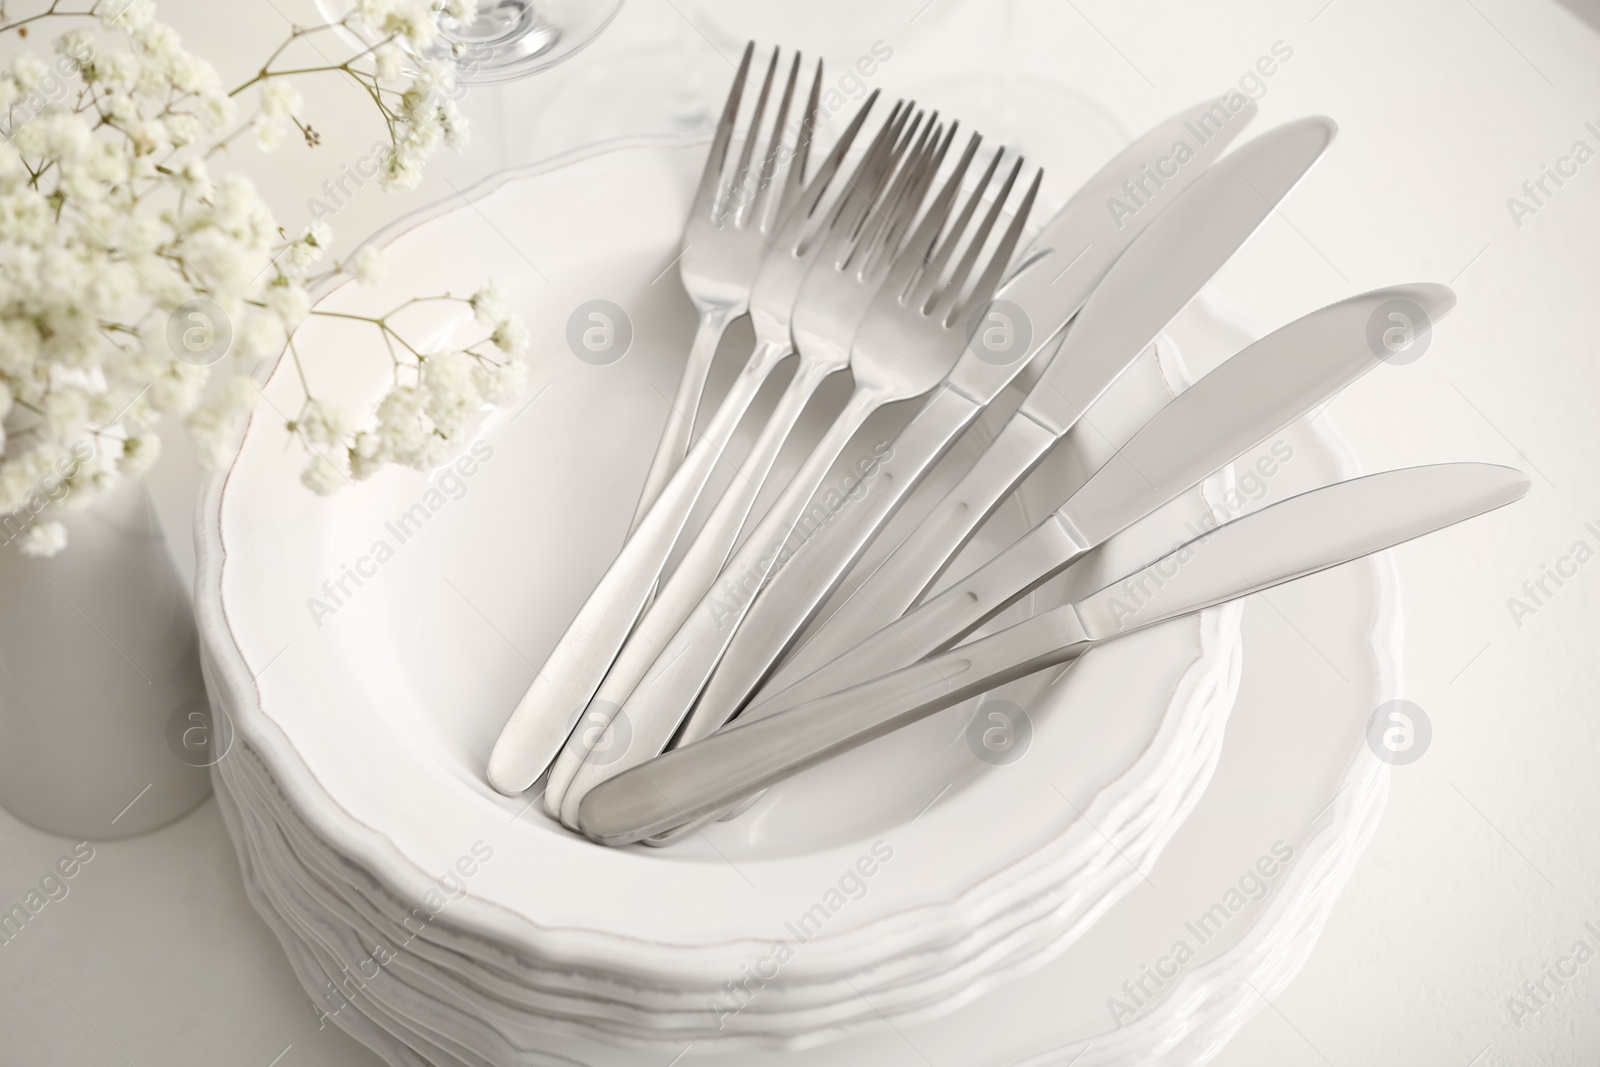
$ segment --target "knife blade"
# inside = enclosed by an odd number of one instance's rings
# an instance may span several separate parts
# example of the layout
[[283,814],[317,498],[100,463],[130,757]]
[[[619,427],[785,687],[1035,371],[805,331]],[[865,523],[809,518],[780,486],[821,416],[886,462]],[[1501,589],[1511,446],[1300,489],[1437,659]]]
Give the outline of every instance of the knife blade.
[[1428,318],[1428,330],[1454,307],[1454,294],[1444,285],[1420,283],[1379,289],[1343,300],[1297,319],[1242,350],[1188,388],[1154,416],[1054,513],[985,565],[815,671],[752,705],[744,714],[763,717],[875,676],[949,647],[1096,546],[1290,424],[1382,361],[1369,345],[1368,324],[1377,310],[1390,300],[1411,300]]
[[[591,838],[608,846],[630,843],[715,812],[804,769],[1015,678],[1077,658],[1103,641],[1354,560],[1513,502],[1525,494],[1531,483],[1520,471],[1485,463],[1451,463],[1382,472],[1312,490],[1222,525],[1129,576],[1077,602],[1052,609],[998,633],[917,664],[764,719],[741,722],[696,743],[661,755],[593,789],[580,805],[580,828]],[[1149,591],[1134,601],[1129,589]]]
[[[908,607],[994,510],[1260,225],[1324,152],[1337,130],[1331,119],[1315,117],[1285,124],[1242,146],[1212,166],[1161,212],[1109,271],[1080,312],[1055,359],[980,459],[810,643],[787,678],[796,680],[842,654]],[[680,745],[711,733],[740,710],[860,555],[818,546],[796,558],[770,582],[733,638],[722,663],[683,728]]]
[[[945,382],[926,401],[877,466],[873,492],[855,504],[848,522],[829,523],[828,543],[807,554],[814,558],[856,558],[877,530],[973,420],[1021,372],[1053,357],[1061,331],[1124,249],[1179,192],[1190,186],[1255,115],[1253,101],[1231,113],[1220,96],[1184,110],[1138,139],[1107,163],[1080,189],[1035,238],[995,298],[1027,315],[1032,338],[1001,358],[972,346],[960,356]],[[673,634],[681,619],[655,620],[647,635],[636,632],[593,698],[582,728],[570,734],[552,769],[543,802],[573,828],[580,789],[568,793],[595,744],[612,744],[603,729],[632,693]],[[1174,175],[1146,180],[1138,211],[1129,215],[1111,204],[1125,205],[1131,180],[1165,160]],[[823,575],[805,582],[807,589],[825,581],[830,591],[839,576]],[[590,780],[622,768],[610,765],[585,776]],[[634,738],[644,756],[652,755],[647,738]],[[685,612],[697,607],[698,600],[684,604]],[[1228,120],[1217,125],[1219,110]],[[651,647],[638,647],[649,636]]]

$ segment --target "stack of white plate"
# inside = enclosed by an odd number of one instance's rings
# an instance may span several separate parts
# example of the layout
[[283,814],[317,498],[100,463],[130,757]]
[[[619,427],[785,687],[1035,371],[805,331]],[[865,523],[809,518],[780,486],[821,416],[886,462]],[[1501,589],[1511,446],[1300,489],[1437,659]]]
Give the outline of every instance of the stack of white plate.
[[[490,415],[431,476],[395,470],[326,499],[298,485],[303,456],[281,425],[303,395],[292,365],[277,366],[236,462],[209,485],[201,520],[198,598],[211,689],[235,734],[213,774],[251,892],[318,1008],[393,1064],[664,1064],[670,1061],[827,1064],[1202,1063],[1299,967],[1381,808],[1386,778],[1362,742],[1368,713],[1394,686],[1397,619],[1386,559],[1368,560],[1273,592],[1270,608],[1218,608],[1108,644],[1071,668],[1016,682],[789,780],[745,814],[668,848],[605,849],[561,829],[535,800],[497,795],[482,778],[488,751],[506,715],[620,544],[694,320],[670,267],[705,145],[656,141],[616,145],[501,178],[387,232],[388,282],[330,293],[325,308],[370,316],[423,292],[467,293],[492,275],[532,330],[534,378],[524,399]],[[1185,312],[970,545],[958,575],[1039,520],[1190,378],[1250,339],[1203,301]],[[1015,607],[996,625],[1099,585],[1191,537],[1208,513],[1229,517],[1354,470],[1330,429],[1314,417],[1159,512]],[[364,406],[388,387],[393,371],[381,344],[353,320],[314,319],[298,340],[318,396]],[[623,358],[603,366],[577,359],[566,340],[577,310],[598,299],[624,310],[632,340]],[[1014,395],[959,444],[880,541],[888,546],[974,458]],[[421,305],[409,328],[441,347],[476,329],[446,305]],[[890,440],[913,408],[902,404],[868,425],[859,448]],[[820,399],[803,434],[815,435],[842,394]],[[733,330],[721,361],[733,367],[749,334]]]

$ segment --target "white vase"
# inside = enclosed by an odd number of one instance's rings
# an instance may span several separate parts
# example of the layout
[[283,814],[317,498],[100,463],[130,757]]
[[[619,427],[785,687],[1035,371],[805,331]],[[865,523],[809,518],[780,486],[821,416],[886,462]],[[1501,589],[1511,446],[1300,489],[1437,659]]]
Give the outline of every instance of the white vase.
[[190,810],[211,792],[204,744],[209,729],[191,605],[142,481],[121,483],[82,510],[60,516],[69,531],[68,549],[49,559],[24,557],[13,543],[0,548],[0,807],[41,830],[82,839],[122,838],[162,826]]

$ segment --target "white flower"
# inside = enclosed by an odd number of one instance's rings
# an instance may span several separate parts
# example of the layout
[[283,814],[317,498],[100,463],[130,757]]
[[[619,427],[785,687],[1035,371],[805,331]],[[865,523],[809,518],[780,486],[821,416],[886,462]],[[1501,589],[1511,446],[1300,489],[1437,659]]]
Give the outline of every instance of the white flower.
[[152,407],[159,412],[182,413],[192,410],[199,401],[201,391],[208,375],[206,368],[175,359],[168,359],[163,362],[160,372],[151,380],[147,397]]
[[305,286],[293,281],[285,280],[269,287],[264,298],[267,309],[277,316],[287,332],[292,333],[309,314],[309,298]]
[[355,436],[354,441],[348,452],[351,475],[357,480],[364,480],[370,477],[383,466],[387,459],[382,441],[377,434],[363,430]]
[[88,397],[83,391],[73,388],[54,389],[46,398],[43,406],[44,424],[54,439],[61,440],[72,436],[86,425],[88,418]]
[[493,326],[507,317],[503,301],[496,282],[489,281],[469,298],[469,304],[473,311],[478,322],[484,325]]
[[385,80],[391,80],[399,78],[404,67],[405,53],[400,46],[391,41],[379,46],[373,53],[376,77]]
[[241,359],[258,359],[276,354],[284,346],[286,335],[282,323],[274,314],[251,314],[246,316],[235,333],[235,352]]
[[129,52],[115,52],[96,60],[94,67],[94,80],[112,89],[126,91],[132,88],[138,80],[140,69],[139,60]]
[[159,437],[153,434],[143,434],[129,437],[124,443],[117,470],[125,477],[131,478],[140,476],[154,466],[161,453],[161,442]]
[[251,126],[257,145],[261,150],[270,152],[281,144],[285,128],[285,123],[264,114],[257,117]]
[[444,453],[445,442],[423,423],[423,394],[413,387],[401,386],[393,389],[380,401],[377,410],[377,425],[374,433],[378,441],[376,454],[396,463],[417,469],[430,469]]
[[439,106],[437,112],[437,120],[443,133],[445,144],[454,151],[459,151],[466,145],[469,135],[469,128],[467,119],[459,113],[454,100],[446,99]]
[[239,438],[258,394],[253,384],[244,378],[234,378],[228,382],[223,394],[214,402],[198,408],[188,417],[187,424],[190,434],[199,450],[201,463],[212,470],[223,468],[231,458],[238,445]]
[[272,118],[288,118],[301,109],[303,102],[301,95],[290,82],[283,78],[275,78],[268,81],[262,89],[260,104],[262,114]]
[[423,410],[442,433],[449,435],[461,428],[482,403],[473,375],[475,360],[465,352],[445,352],[427,356],[422,368],[421,387],[424,397]]
[[499,364],[479,363],[474,369],[474,380],[481,395],[489,402],[499,404],[507,403],[520,396],[527,382],[528,370],[526,363],[513,359]]
[[451,19],[462,20],[470,19],[477,13],[478,5],[478,0],[445,0],[443,11]]
[[179,189],[187,195],[202,199],[210,195],[213,188],[204,161],[199,158],[193,158],[186,163],[177,171],[174,179]]
[[[13,394],[8,384],[0,379],[0,423],[10,412],[13,405]],[[0,454],[4,453],[3,438],[0,438]],[[0,433],[3,433],[3,427],[0,427]]]
[[312,224],[293,242],[289,245],[288,254],[290,263],[298,270],[302,270],[321,259],[332,240],[331,228],[319,221]]
[[69,31],[56,40],[55,49],[59,55],[73,59],[76,63],[83,65],[92,62],[96,52],[92,35],[87,31],[80,28]]
[[347,264],[348,271],[359,283],[371,285],[380,282],[386,274],[386,265],[380,252],[372,246],[362,246]]
[[348,423],[344,414],[338,407],[323,401],[312,399],[307,402],[303,412],[293,425],[313,445],[333,446],[341,443],[347,432]]
[[345,478],[341,471],[325,456],[315,455],[301,475],[301,481],[308,488],[319,495],[327,496],[337,492],[345,483]]
[[509,316],[495,326],[490,339],[499,350],[514,356],[519,356],[525,353],[529,344],[529,333],[521,319],[516,316]]
[[[200,120],[191,114],[175,113],[167,117],[164,121],[167,136],[174,147],[185,147],[196,142],[201,137],[202,129]],[[200,158],[194,158],[187,166],[200,163]]]
[[49,72],[48,67],[36,56],[29,52],[24,52],[14,60],[12,68],[13,75],[17,82],[26,89],[30,89],[37,85]]
[[67,530],[63,524],[57,521],[50,521],[36,524],[28,528],[21,538],[19,550],[23,555],[31,557],[53,557],[65,548],[68,540]]
[[152,0],[106,0],[98,10],[102,24],[108,29],[121,29],[129,32],[143,29],[153,24],[155,16],[155,7]]

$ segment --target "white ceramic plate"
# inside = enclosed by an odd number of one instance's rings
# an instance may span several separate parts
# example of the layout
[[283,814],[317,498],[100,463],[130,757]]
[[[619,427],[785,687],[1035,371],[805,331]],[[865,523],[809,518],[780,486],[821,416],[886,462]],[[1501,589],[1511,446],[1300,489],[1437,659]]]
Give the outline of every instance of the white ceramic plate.
[[[486,276],[497,276],[534,334],[535,400],[484,420],[470,478],[392,472],[329,500],[312,497],[296,481],[301,458],[275,418],[254,421],[236,463],[209,487],[202,520],[199,607],[213,689],[309,834],[398,903],[439,894],[441,873],[470,865],[470,893],[452,904],[436,936],[478,938],[519,972],[653,1009],[681,1009],[738,976],[875,847],[894,851],[863,896],[829,912],[826,926],[765,990],[766,1012],[831,1009],[867,991],[906,990],[906,1011],[975,988],[966,979],[1006,957],[1026,925],[1043,921],[1059,933],[1129,880],[1104,838],[1124,838],[1131,855],[1153,854],[1180,820],[1210,762],[1192,726],[1230,700],[1230,609],[1146,631],[1087,661],[1063,681],[1028,679],[1003,694],[1035,719],[1029,759],[1058,769],[1048,794],[978,760],[957,738],[975,709],[955,709],[784,784],[751,816],[719,826],[711,841],[662,850],[598,848],[482,782],[483,761],[504,716],[620,542],[690,330],[689,306],[670,278],[656,283],[677,254],[678,231],[704,145],[647,143],[598,151],[492,182],[452,209],[397,228],[389,283],[376,290],[338,289],[325,306],[371,313],[417,292],[468,291]],[[1068,448],[1041,469],[973,547],[991,552],[1041,517],[1161,403],[1175,370],[1147,359],[1146,375],[1127,375]],[[354,405],[377,395],[389,374],[383,352],[351,324],[319,319],[303,335],[320,392]],[[635,337],[627,357],[605,368],[579,362],[564,345],[572,310],[599,297],[626,308]],[[1108,577],[1166,550],[1205,506],[1194,493],[1106,548]],[[381,540],[394,555],[320,620],[309,609]],[[264,388],[280,409],[299,400],[293,373],[280,366]],[[891,434],[912,408],[903,404],[863,432],[861,445]],[[465,326],[444,316],[418,324],[442,342]],[[1060,600],[1060,589],[1042,591],[1018,612]],[[740,1014],[736,1029],[765,1029],[755,1010]],[[953,454],[945,479],[973,454],[971,444]]]
[[[787,1063],[885,1067],[940,1062],[971,1064],[1198,1064],[1207,1061],[1262,1003],[1282,989],[1311,951],[1319,929],[1378,819],[1386,789],[1386,768],[1365,749],[1364,728],[1372,707],[1398,690],[1398,613],[1391,565],[1386,555],[1293,584],[1250,602],[1242,694],[1227,723],[1227,743],[1220,764],[1190,818],[1126,898],[1084,921],[1069,949],[1060,941],[1014,965],[1013,980],[922,1021],[904,1017],[849,1037],[822,1031],[813,1040],[834,1039],[816,1050],[782,1053]],[[395,1033],[437,1062],[660,1065],[663,1056],[600,1045],[503,1009],[466,982],[453,982],[445,993],[410,965],[386,968],[336,1019],[394,1063],[415,1062],[395,1050]],[[1280,439],[1293,452],[1251,508],[1358,471],[1323,419],[1301,422]],[[279,914],[271,904],[263,909],[312,992],[346,966],[308,931],[327,917]],[[1188,312],[1173,331],[1206,367],[1248,338],[1201,310]],[[264,877],[281,882],[288,866],[272,871],[251,859],[251,836],[239,829],[232,799],[222,791],[253,895],[261,906]],[[683,1062],[776,1064],[776,1054],[757,1051],[747,1039],[725,1053],[697,1041]],[[1031,753],[1008,770],[1039,780],[1057,776]],[[1177,966],[1172,949],[1180,940],[1195,953]],[[1142,983],[1147,994],[1129,995],[1123,983]],[[1177,970],[1158,985],[1151,971]]]

